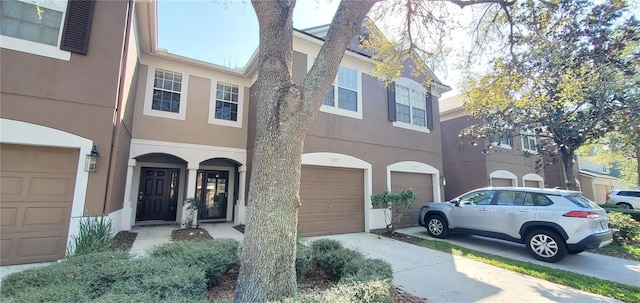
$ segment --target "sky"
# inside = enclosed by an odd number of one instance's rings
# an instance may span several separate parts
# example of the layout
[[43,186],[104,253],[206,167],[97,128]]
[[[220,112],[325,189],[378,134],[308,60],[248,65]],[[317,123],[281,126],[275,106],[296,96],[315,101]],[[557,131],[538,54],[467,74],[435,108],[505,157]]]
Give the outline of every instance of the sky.
[[[210,0],[159,0],[158,11],[158,46],[171,53],[188,57],[233,68],[241,68],[246,64],[258,45],[258,22],[253,8],[248,0],[228,0],[224,1]],[[329,24],[339,4],[338,0],[329,1],[323,0],[299,0],[294,10],[293,22],[294,28],[302,29]]]

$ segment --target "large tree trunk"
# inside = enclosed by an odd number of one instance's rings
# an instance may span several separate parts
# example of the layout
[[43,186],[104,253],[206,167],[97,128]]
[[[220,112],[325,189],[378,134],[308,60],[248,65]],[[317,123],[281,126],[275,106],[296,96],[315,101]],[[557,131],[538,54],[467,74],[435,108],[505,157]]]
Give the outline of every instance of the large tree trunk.
[[636,184],[640,189],[640,145],[635,145],[635,149],[636,161],[637,166],[636,169],[637,169],[636,174]]
[[245,234],[241,255],[241,265],[235,295],[235,302],[263,302],[276,300],[297,294],[295,263],[297,232],[297,215],[300,204],[299,195],[299,182],[304,139],[307,130],[315,117],[334,78],[349,41],[359,32],[365,16],[376,1],[347,1],[340,4],[324,43],[313,66],[301,86],[293,83],[291,72],[293,52],[293,37],[292,16],[295,0],[252,0],[258,18],[260,30],[257,88],[257,105],[256,136],[249,189]]
[[575,152],[573,149],[561,148],[560,153],[566,179],[566,189],[571,190],[579,190],[576,180],[574,172],[574,156]]

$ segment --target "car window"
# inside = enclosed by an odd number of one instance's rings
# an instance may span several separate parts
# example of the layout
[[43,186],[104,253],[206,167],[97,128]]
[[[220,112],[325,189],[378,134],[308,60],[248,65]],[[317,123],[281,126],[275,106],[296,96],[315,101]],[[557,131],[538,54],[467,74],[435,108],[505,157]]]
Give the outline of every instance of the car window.
[[536,194],[535,197],[535,206],[548,206],[553,204],[551,200],[545,196],[544,195]]
[[529,197],[529,204],[533,205],[532,199],[529,194],[525,192],[511,191],[500,191],[497,199],[496,200],[496,205],[505,206],[523,206],[528,195]]
[[486,191],[481,191],[473,192],[463,196],[459,199],[459,203],[461,204],[474,205],[489,205],[495,193],[495,191],[488,190]]
[[622,191],[618,194],[621,196],[638,197],[640,197],[640,192],[626,191]]
[[576,205],[583,208],[592,209],[598,208],[599,206],[595,203],[584,197],[580,195],[567,195],[565,197]]

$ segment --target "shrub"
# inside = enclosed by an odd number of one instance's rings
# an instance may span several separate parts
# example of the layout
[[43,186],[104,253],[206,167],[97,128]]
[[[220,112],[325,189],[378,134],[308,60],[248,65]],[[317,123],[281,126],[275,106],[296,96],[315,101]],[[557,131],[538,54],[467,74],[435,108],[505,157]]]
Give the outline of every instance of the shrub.
[[355,302],[380,303],[385,302],[390,302],[391,298],[391,286],[388,282],[380,281],[368,281],[370,282],[362,283],[340,284],[330,289],[320,293],[305,295],[301,295],[291,298],[284,299],[279,302],[286,303],[332,303]]
[[187,266],[192,266],[204,270],[207,281],[207,286],[210,287],[217,285],[223,276],[231,267],[239,265],[239,259],[238,255],[239,245],[238,241],[231,239],[217,239],[210,241],[183,241],[165,244],[159,246],[151,252],[151,256],[158,257],[164,257],[181,263]]
[[343,277],[340,279],[340,283],[366,282],[376,280],[386,280],[390,281],[393,277],[393,271],[391,265],[386,261],[379,259],[356,259],[345,266]]
[[79,220],[79,232],[78,236],[73,235],[71,240],[73,241],[73,247],[76,249],[72,252],[68,252],[69,255],[83,255],[92,253],[108,251],[112,250],[114,246],[113,237],[113,232],[111,220],[103,216],[90,217],[84,220]]
[[609,213],[613,213],[611,212],[627,214],[631,216],[635,221],[640,222],[640,210],[638,209],[628,209],[620,207],[621,206],[611,205],[606,204],[604,205],[600,205]]
[[322,254],[315,254],[314,257],[319,268],[322,269],[330,280],[337,281],[345,274],[345,268],[349,262],[359,262],[365,257],[360,253],[353,250],[343,248],[341,249],[331,250]]
[[298,243],[297,247],[296,258],[295,262],[296,272],[298,280],[305,278],[311,275],[311,274],[315,269],[315,263],[313,258],[312,249],[309,247]]
[[23,302],[27,303],[64,302],[85,302],[90,301],[91,297],[90,295],[82,285],[76,284],[65,284],[61,285],[52,285],[35,288],[29,291],[20,292],[14,297],[8,300],[2,302],[16,302],[14,303]]
[[340,242],[336,240],[326,239],[321,239],[314,241],[311,243],[311,247],[314,255],[319,255],[334,250],[341,249],[344,247],[343,246]]
[[638,243],[640,242],[640,223],[634,220],[630,215],[617,212],[608,213],[609,222],[609,226],[613,233],[614,244],[615,243],[619,245],[628,245]]

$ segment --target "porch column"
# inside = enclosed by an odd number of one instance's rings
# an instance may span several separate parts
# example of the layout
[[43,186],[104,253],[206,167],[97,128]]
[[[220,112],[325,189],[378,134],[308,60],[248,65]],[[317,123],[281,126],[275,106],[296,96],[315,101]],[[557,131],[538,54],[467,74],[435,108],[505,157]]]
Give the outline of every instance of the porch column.
[[[199,167],[199,163],[193,163],[189,162],[187,168],[187,177],[188,175],[186,186],[186,195],[184,200],[195,197],[195,191],[197,179],[197,171]],[[183,200],[181,219],[181,226],[184,227],[186,219],[190,216],[190,211],[186,209],[186,206]],[[195,226],[197,223],[197,214],[193,214],[193,225]]]
[[246,178],[246,166],[242,166],[238,167],[239,178],[238,199],[236,202],[235,209],[234,224],[245,224],[246,211],[245,200]]
[[134,218],[133,211],[133,207],[137,201],[131,201],[137,199],[132,197],[132,192],[134,167],[136,166],[136,159],[129,159],[127,171],[126,178],[122,218],[120,230],[124,230],[127,231],[131,230],[131,226],[134,224],[133,219]]

